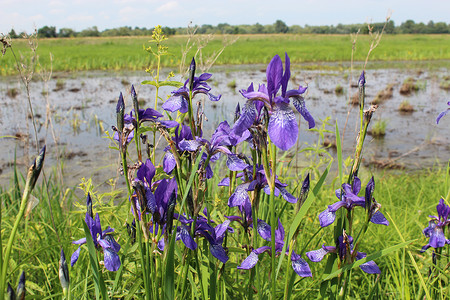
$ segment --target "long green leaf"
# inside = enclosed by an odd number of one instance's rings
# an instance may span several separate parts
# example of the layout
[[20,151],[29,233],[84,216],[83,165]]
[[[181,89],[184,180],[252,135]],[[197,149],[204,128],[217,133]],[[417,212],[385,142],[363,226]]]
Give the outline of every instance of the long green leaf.
[[107,293],[105,284],[101,273],[98,266],[99,266],[97,258],[97,254],[95,246],[89,229],[86,223],[82,222],[86,237],[86,242],[88,249],[91,267],[92,268],[94,281],[96,288],[96,293],[97,295],[100,290],[103,300],[109,299],[109,298]]
[[[300,223],[303,218],[314,201],[324,182],[328,174],[329,170],[331,166],[331,161],[328,166],[325,170],[316,184],[306,200],[294,218],[290,227],[289,232],[287,236],[281,253],[286,253],[287,246],[290,242]],[[277,277],[281,266],[285,255],[280,255],[276,273]]]
[[323,279],[325,280],[329,280],[337,276],[346,271],[357,267],[369,261],[376,260],[374,259],[380,258],[388,254],[398,250],[404,247],[405,247],[415,241],[416,239],[398,244],[372,254],[360,260],[356,261],[351,264],[346,265],[338,270],[330,274]]

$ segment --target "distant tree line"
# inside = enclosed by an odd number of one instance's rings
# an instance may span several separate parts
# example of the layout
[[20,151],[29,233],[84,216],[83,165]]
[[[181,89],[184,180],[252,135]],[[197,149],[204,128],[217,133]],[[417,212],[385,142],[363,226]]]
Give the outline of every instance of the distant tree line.
[[[367,24],[355,24],[345,25],[343,24],[333,25],[311,26],[307,25],[303,26],[297,25],[287,26],[282,20],[277,20],[274,24],[264,25],[257,23],[253,25],[232,25],[225,23],[219,23],[217,26],[204,24],[206,25],[197,26],[197,33],[202,34],[281,34],[285,33],[300,34],[345,34],[354,33],[359,30],[363,34],[368,34],[369,30]],[[63,38],[70,37],[100,37],[123,36],[147,36],[152,34],[153,28],[137,27],[133,27],[127,26],[99,31],[96,25],[78,32],[69,28],[61,28],[57,31],[56,27],[52,26],[45,26],[37,30],[38,37],[45,38],[50,38],[59,37]],[[408,20],[402,23],[398,26],[395,26],[394,21],[390,20],[386,25],[385,29],[385,33],[392,34],[441,34],[450,33],[450,23],[429,21],[427,24],[421,23],[416,23],[412,20]],[[188,28],[184,27],[173,28],[167,27],[163,27],[163,32],[167,35],[177,35],[186,34]],[[385,24],[385,22],[370,24],[374,32],[380,32]],[[9,34],[13,38],[19,38],[23,33],[18,34],[12,29]]]

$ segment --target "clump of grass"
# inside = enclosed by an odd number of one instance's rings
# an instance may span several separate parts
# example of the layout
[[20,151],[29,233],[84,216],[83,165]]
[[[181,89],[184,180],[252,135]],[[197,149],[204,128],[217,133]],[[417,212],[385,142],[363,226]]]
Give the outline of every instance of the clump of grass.
[[334,91],[336,95],[342,95],[344,91],[342,86],[341,85],[337,85],[335,88],[335,91]]
[[406,113],[412,113],[414,111],[414,107],[412,106],[408,100],[403,100],[399,106],[398,110],[401,112]]
[[410,77],[408,77],[403,83],[400,89],[400,94],[404,95],[408,95],[419,90],[419,86],[414,78]]
[[7,95],[11,98],[15,98],[18,94],[19,92],[17,88],[11,88],[7,90]]
[[450,76],[446,76],[446,78],[445,76],[441,82],[440,82],[439,86],[440,88],[448,91],[449,89],[450,91]]
[[350,99],[350,104],[354,106],[360,105],[359,104],[359,95],[357,91]]
[[372,137],[377,138],[384,137],[386,133],[387,121],[383,120],[379,120],[375,122],[372,127],[368,132]]
[[65,85],[65,83],[62,79],[58,79],[56,83],[56,85],[54,89],[52,90],[55,91],[60,91],[60,90],[64,89]]
[[130,84],[130,82],[128,80],[124,79],[122,79],[121,82],[122,85],[125,86],[129,86]]
[[233,80],[227,83],[227,86],[231,89],[235,89],[237,86],[236,81],[234,78]]
[[393,84],[389,84],[386,88],[378,92],[374,99],[372,100],[372,104],[379,104],[386,100],[391,99],[393,95]]

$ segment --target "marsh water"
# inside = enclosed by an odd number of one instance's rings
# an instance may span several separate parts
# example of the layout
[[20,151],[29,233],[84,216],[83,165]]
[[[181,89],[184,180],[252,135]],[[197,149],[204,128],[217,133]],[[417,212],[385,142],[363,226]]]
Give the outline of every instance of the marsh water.
[[[54,74],[49,81],[38,80],[30,82],[30,92],[40,145],[47,144],[46,168],[50,174],[51,166],[61,164],[65,183],[71,185],[79,183],[82,177],[91,178],[97,186],[118,177],[118,152],[108,147],[113,145],[103,132],[116,124],[115,109],[119,93],[123,91],[128,112],[131,108],[130,87],[134,84],[142,107],[154,107],[155,89],[148,85],[141,85],[141,81],[150,79],[146,72],[89,72],[72,74]],[[379,103],[371,124],[385,124],[385,135],[380,137],[368,136],[365,148],[364,163],[367,167],[385,166],[412,170],[447,162],[450,154],[450,117],[446,117],[436,126],[436,116],[447,107],[450,96],[450,91],[441,85],[450,75],[447,68],[429,70],[425,69],[379,69],[366,71],[366,106],[372,101],[380,91],[386,90],[385,99]],[[316,121],[318,129],[323,127],[329,131],[324,133],[326,143],[333,144],[336,120],[341,133],[345,133],[343,140],[344,156],[350,155],[355,144],[358,115],[358,108],[348,103],[357,90],[355,85],[360,73],[356,69],[350,77],[349,69],[304,71],[301,65],[292,66],[292,75],[289,88],[296,88],[300,85],[307,85],[306,106]],[[20,171],[25,174],[29,160],[36,152],[34,133],[25,87],[18,77],[2,77],[0,83],[0,187],[9,183],[15,160]],[[244,104],[245,100],[239,93],[239,89],[246,89],[252,81],[255,85],[265,82],[265,66],[260,65],[233,67],[216,67],[210,70],[213,75],[209,83],[213,94],[222,94],[220,102],[204,100],[206,117],[204,136],[208,139],[220,121],[227,120],[232,125],[236,103]],[[298,151],[318,142],[319,132],[306,130],[306,123],[301,120]],[[400,93],[403,83],[409,78],[414,78],[417,89],[405,94]],[[402,102],[408,103],[413,107],[413,112],[400,112],[399,107]],[[173,88],[163,88],[160,92],[164,100]],[[326,151],[335,156],[335,150],[331,147]],[[326,119],[329,125],[323,125]]]

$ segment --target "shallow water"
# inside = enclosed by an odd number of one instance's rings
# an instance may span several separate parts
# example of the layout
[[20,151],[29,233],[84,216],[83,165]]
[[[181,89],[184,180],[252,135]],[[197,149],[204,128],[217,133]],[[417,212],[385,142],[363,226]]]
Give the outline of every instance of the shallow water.
[[[131,108],[130,87],[134,83],[140,100],[144,100],[147,107],[154,107],[154,87],[140,85],[141,80],[148,80],[148,74],[141,72],[119,73],[89,72],[77,74],[58,74],[48,82],[37,81],[30,84],[31,98],[36,118],[39,144],[46,143],[49,154],[46,160],[47,173],[52,165],[63,162],[64,182],[70,185],[78,184],[81,177],[92,177],[95,184],[101,184],[118,175],[118,152],[107,148],[111,143],[101,132],[100,122],[104,129],[111,132],[111,126],[115,124],[115,108],[120,90],[124,93],[128,112]],[[436,116],[447,107],[450,92],[438,87],[444,77],[449,75],[448,68],[429,70],[369,69],[366,74],[366,103],[370,103],[378,92],[393,83],[393,97],[381,103],[372,120],[372,125],[379,120],[387,121],[386,134],[383,138],[366,137],[365,162],[393,160],[407,169],[416,169],[448,161],[450,150],[450,117],[444,117],[438,126],[435,122]],[[305,98],[307,107],[320,127],[324,118],[331,117],[327,129],[333,131],[336,119],[341,133],[345,131],[343,142],[345,155],[349,155],[354,147],[356,135],[358,108],[348,104],[349,97],[357,92],[357,88],[350,87],[348,71],[302,71],[300,66],[293,66],[290,88],[296,88],[299,84],[308,86],[308,93]],[[238,91],[247,87],[252,81],[256,85],[265,82],[265,65],[236,67],[217,67],[212,69],[213,76],[210,82],[213,94],[222,94],[222,99],[215,103],[205,100],[205,112],[208,120],[205,124],[204,136],[208,138],[220,121],[225,119],[232,123],[235,106],[239,102],[242,106],[244,99]],[[32,142],[34,138],[31,121],[27,120],[27,101],[25,88],[17,78],[0,78],[0,136],[24,137],[28,131]],[[20,172],[26,172],[27,158],[24,138],[2,137],[0,147],[0,186],[9,183],[15,151]],[[306,130],[306,123],[301,121],[300,146],[315,143],[319,137],[317,133]],[[399,93],[402,83],[409,77],[416,79],[420,89],[407,96]],[[398,108],[402,100],[408,100],[415,110],[411,113],[399,113]],[[160,92],[164,100],[173,88],[163,88]],[[338,84],[345,89],[342,95],[336,95],[334,91]],[[15,87],[20,93],[13,98],[9,93]],[[56,149],[63,154],[63,160],[56,160]],[[35,152],[35,142],[29,148],[30,158]],[[355,70],[352,82],[355,83],[359,76]],[[229,88],[229,82],[236,82],[236,88]],[[53,128],[47,120],[47,116],[51,116]],[[329,133],[329,139],[334,140],[333,136]]]

